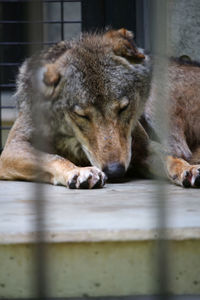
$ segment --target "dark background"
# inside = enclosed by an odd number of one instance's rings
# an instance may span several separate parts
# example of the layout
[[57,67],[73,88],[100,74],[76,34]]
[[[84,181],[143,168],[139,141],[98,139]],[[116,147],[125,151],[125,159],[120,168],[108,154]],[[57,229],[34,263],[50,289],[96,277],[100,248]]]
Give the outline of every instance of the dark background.
[[[1,88],[9,88],[11,84],[13,85],[18,66],[28,54],[28,43],[31,43],[29,32],[29,25],[27,22],[27,17],[30,7],[32,1],[23,1],[19,0],[11,1],[7,0],[0,3],[0,47],[1,79]],[[142,26],[143,12],[143,0],[82,0],[82,25],[82,31],[92,31],[101,30],[109,26],[113,28],[119,28],[124,27],[134,32],[136,40],[139,44],[139,46],[144,46],[143,30]],[[67,0],[63,1],[53,1],[56,2],[67,2]]]

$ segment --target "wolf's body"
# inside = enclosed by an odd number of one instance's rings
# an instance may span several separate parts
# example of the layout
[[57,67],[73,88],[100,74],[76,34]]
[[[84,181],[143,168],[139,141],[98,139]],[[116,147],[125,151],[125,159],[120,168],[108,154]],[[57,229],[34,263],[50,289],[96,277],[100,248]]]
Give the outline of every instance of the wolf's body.
[[[115,179],[124,175],[128,168],[135,165],[148,168],[153,156],[152,146],[146,133],[139,121],[150,93],[151,67],[150,59],[135,47],[131,33],[123,29],[118,31],[110,31],[103,35],[85,35],[77,42],[61,42],[47,51],[26,61],[22,66],[19,74],[16,95],[19,106],[19,115],[10,133],[5,147],[0,159],[0,179],[13,180],[39,180],[55,184],[60,184],[73,188],[91,188],[103,186],[107,177]],[[199,178],[198,166],[190,166],[188,162],[192,157],[192,150],[197,151],[199,143],[199,123],[198,102],[199,88],[195,81],[200,77],[200,68],[190,67],[188,73],[183,66],[180,73],[178,64],[171,66],[172,82],[175,90],[172,94],[173,108],[170,113],[173,123],[169,140],[171,153],[164,160],[166,175],[177,184],[199,186]],[[151,96],[145,112],[148,123],[150,118],[154,118],[153,100]],[[191,106],[187,104],[188,98],[195,103]],[[185,87],[191,87],[190,80],[194,87],[190,90]],[[174,144],[173,138],[180,143]],[[177,82],[174,86],[174,75]],[[179,90],[179,98],[175,89]],[[182,130],[178,131],[176,125]]]
[[[170,63],[168,71],[168,87],[169,96],[167,99],[167,109],[163,114],[167,114],[169,127],[167,136],[163,145],[162,146],[168,154],[165,158],[164,164],[166,173],[171,180],[179,185],[187,187],[193,186],[198,187],[200,186],[200,109],[200,84],[200,65],[197,63],[187,63],[172,59]],[[146,121],[153,130],[159,137],[159,122],[157,122],[156,109],[156,96],[157,82],[152,83],[151,93],[146,105],[144,115]]]

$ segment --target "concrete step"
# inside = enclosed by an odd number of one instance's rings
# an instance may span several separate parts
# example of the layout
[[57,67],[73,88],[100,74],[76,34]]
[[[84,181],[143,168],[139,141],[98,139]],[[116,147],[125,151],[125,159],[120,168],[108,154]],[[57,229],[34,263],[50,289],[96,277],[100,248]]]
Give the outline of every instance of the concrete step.
[[[63,187],[22,182],[0,182],[0,298],[32,298],[37,295],[35,286],[37,278],[36,271],[37,267],[36,245],[38,189],[44,196],[45,200],[44,229],[46,245],[45,250],[45,259],[48,296],[56,298],[75,297],[97,297],[141,295],[151,295],[158,294],[160,290],[161,274],[160,270],[165,266],[164,262],[167,257],[167,267],[169,271],[168,281],[165,286],[170,294],[179,295],[200,295],[200,198],[198,189],[184,189],[167,183],[161,188],[167,191],[167,197],[157,195],[158,190],[156,181],[145,180],[114,184],[107,184],[105,188],[98,190],[69,190]],[[162,211],[163,206],[166,212],[164,237],[168,240],[159,247],[158,238],[164,232],[160,230]]]

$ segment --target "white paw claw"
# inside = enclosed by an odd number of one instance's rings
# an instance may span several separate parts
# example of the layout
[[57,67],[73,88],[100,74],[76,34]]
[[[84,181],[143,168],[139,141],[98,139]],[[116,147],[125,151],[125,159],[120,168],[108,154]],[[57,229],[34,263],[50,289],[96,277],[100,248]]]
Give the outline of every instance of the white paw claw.
[[182,176],[182,185],[185,187],[200,187],[200,170],[199,166],[194,166],[188,170],[184,171]]
[[104,186],[106,179],[107,179],[105,174],[96,167],[85,167],[83,168],[77,168],[73,170],[68,172],[67,177],[68,175],[67,186],[71,189],[85,189],[100,188]]

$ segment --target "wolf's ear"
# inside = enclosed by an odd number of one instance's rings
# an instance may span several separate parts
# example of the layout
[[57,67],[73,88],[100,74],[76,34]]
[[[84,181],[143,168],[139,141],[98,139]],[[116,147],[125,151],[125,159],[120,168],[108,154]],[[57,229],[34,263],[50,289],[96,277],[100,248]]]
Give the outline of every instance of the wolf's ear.
[[116,55],[124,57],[129,60],[129,61],[134,63],[134,62],[138,63],[142,62],[145,58],[145,56],[137,47],[134,41],[134,36],[132,32],[124,28],[122,28],[118,30],[111,30],[105,33],[104,37],[111,45],[113,50]]
[[145,59],[145,55],[140,51],[139,50],[136,45],[134,41],[134,34],[130,31],[124,28],[122,28],[118,30],[118,34],[119,33],[122,38],[123,36],[124,42],[123,40],[123,45],[118,45],[121,46],[122,55],[126,57],[137,61],[138,62],[143,61],[141,60]]
[[36,80],[37,87],[39,87],[40,92],[46,97],[52,96],[55,94],[56,88],[60,82],[61,76],[56,65],[57,64],[49,63],[51,64],[47,64],[39,68],[37,73]]
[[58,84],[60,80],[61,76],[57,69],[57,67],[56,65],[52,63],[53,64],[48,64],[45,66],[45,70],[43,74],[43,81],[47,86],[51,86],[56,87]]

